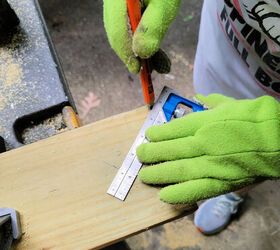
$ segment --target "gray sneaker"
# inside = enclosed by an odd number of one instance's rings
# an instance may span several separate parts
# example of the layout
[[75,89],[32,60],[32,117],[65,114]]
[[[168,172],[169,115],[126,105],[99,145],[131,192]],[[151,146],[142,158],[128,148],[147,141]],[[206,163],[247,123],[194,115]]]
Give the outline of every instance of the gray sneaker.
[[230,193],[228,194],[222,195],[215,198],[210,199],[204,202],[198,209],[195,214],[194,223],[198,230],[207,235],[211,235],[217,233],[221,231],[228,225],[230,221],[231,215],[236,213],[238,209],[239,204],[245,200],[235,193]]

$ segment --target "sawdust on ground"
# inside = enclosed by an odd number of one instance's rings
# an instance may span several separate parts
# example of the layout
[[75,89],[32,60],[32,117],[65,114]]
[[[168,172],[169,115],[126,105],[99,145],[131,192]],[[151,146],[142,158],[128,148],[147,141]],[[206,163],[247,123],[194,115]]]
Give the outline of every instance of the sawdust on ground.
[[[24,36],[20,32],[16,32],[8,39],[11,39],[8,44],[0,45],[0,61],[1,59],[0,68],[0,109],[3,109],[11,100],[14,96],[19,96],[14,94],[20,91],[20,88],[27,84],[23,81],[23,59],[18,49],[18,48],[24,41]],[[24,45],[28,48],[28,42]],[[16,99],[12,101],[15,105]]]
[[0,52],[1,58],[4,62],[4,64],[1,64],[0,67],[0,81],[4,87],[8,87],[13,84],[19,84],[21,83],[22,75],[22,70],[21,65],[17,62],[15,60],[7,50],[5,51],[4,49],[0,49]]
[[46,138],[63,132],[67,131],[68,129],[64,121],[63,116],[61,113],[55,115],[40,122],[40,123],[29,126],[23,130],[22,135],[22,139],[24,144],[29,144]]

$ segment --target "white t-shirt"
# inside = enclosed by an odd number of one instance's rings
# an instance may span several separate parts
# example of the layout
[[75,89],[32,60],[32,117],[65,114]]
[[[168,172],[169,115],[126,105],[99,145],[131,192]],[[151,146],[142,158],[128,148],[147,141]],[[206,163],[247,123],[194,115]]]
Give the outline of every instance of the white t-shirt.
[[194,84],[196,92],[205,95],[213,93],[219,93],[237,98],[255,98],[264,95],[271,95],[280,101],[280,0],[205,0],[203,5],[198,44],[194,68]]

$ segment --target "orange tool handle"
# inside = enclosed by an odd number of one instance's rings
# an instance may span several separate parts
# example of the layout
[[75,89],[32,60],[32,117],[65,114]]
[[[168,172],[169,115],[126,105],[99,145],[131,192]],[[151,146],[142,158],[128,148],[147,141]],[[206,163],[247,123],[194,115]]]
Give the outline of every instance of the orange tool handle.
[[[151,75],[151,71],[150,60],[148,59],[143,59],[142,62],[141,80],[144,97],[145,102],[151,107],[154,103],[154,98],[155,100]],[[141,19],[141,9],[139,0],[127,0],[127,7],[131,25],[132,31],[134,33]]]

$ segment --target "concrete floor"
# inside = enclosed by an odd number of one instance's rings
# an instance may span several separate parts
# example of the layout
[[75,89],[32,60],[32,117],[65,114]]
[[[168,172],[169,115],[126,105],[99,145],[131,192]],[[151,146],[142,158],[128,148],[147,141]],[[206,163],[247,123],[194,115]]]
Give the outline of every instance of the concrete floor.
[[[92,122],[144,105],[141,87],[138,76],[130,74],[109,46],[103,26],[102,15],[102,0],[50,0],[46,1],[42,0],[41,4],[50,32],[59,55],[77,107],[84,124]],[[233,222],[221,233],[215,236],[206,237],[199,233],[193,225],[192,216],[186,217],[177,221],[168,223],[127,239],[125,243],[114,246],[113,249],[186,249],[190,250],[207,249],[241,249],[266,250],[280,249],[280,182],[266,182],[250,192],[242,209]],[[172,72],[168,75],[164,76],[153,73],[155,91],[158,96],[163,85],[167,85],[173,88],[186,97],[192,97],[193,93],[192,82],[192,76],[193,64],[197,40],[202,0],[190,0],[183,2],[178,16],[168,33],[161,47],[165,50],[172,60]],[[186,21],[190,15],[192,19]]]

